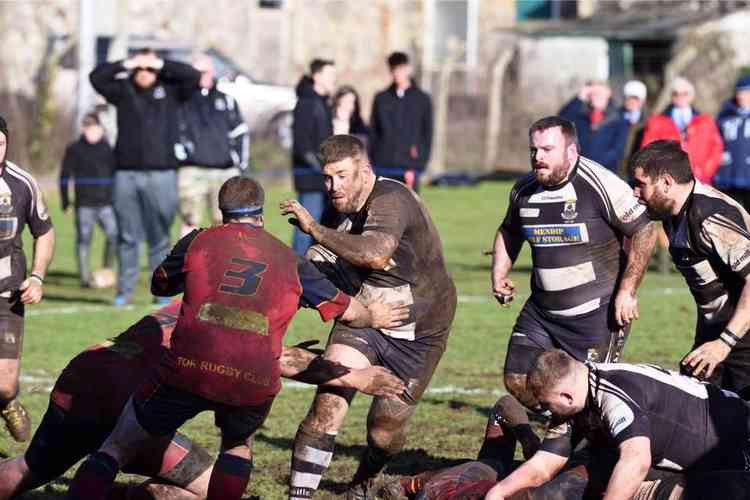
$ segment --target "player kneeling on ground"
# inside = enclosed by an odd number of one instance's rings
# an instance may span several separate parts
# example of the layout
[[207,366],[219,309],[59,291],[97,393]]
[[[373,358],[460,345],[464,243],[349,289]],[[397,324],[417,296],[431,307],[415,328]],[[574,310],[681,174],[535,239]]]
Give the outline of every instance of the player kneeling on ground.
[[[150,443],[169,435],[200,412],[213,411],[222,434],[221,451],[210,476],[207,498],[224,500],[239,499],[245,491],[252,467],[250,438],[267,416],[276,393],[281,389],[279,358],[282,352],[282,338],[299,305],[317,308],[323,320],[337,318],[359,326],[373,325],[373,313],[334,287],[313,265],[295,255],[293,251],[263,229],[264,192],[260,184],[250,178],[232,177],[222,187],[218,197],[224,225],[192,232],[179,241],[170,254],[154,273],[151,290],[160,297],[185,292],[170,348],[153,376],[138,388],[124,409],[115,429],[99,450],[80,467],[70,489],[69,498],[92,500],[105,498],[119,468]],[[384,322],[392,326],[400,324],[406,312],[400,307],[382,306],[395,317]]]
[[[114,339],[88,348],[73,359],[59,377],[52,392],[49,407],[25,454],[0,462],[0,500],[9,499],[54,480],[88,454],[96,451],[115,426],[118,417],[132,393],[156,366],[169,344],[182,302],[174,302],[156,312],[146,316]],[[124,486],[111,493],[110,498],[136,499],[152,498],[173,500],[206,498],[212,460],[208,452],[181,434],[176,434],[140,451],[125,470],[154,479],[137,486]],[[310,383],[324,383],[352,387],[374,394],[394,393],[400,390],[401,381],[383,370],[352,370],[348,372],[300,347],[285,347],[280,360],[282,376]]]
[[[598,487],[598,494],[607,500],[633,498],[652,467],[691,474],[718,471],[746,471],[750,432],[748,425],[750,406],[735,394],[685,376],[651,365],[580,363],[560,349],[544,352],[536,361],[528,375],[530,389],[543,407],[551,411],[553,419],[539,450],[531,458],[489,491],[486,498],[492,500],[508,498],[524,489],[538,487],[558,476],[558,472],[576,467],[573,452],[584,439],[588,440],[586,466],[608,469],[601,486],[589,481],[586,487],[586,496]],[[580,495],[567,498],[584,498]]]

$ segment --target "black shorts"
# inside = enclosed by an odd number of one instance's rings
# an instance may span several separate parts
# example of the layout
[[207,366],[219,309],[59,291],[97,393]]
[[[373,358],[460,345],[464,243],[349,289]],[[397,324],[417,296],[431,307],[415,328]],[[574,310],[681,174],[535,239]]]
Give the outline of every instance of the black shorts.
[[419,400],[427,387],[444,352],[446,335],[437,335],[434,344],[426,339],[407,340],[394,338],[386,335],[375,329],[369,328],[352,328],[337,322],[330,335],[328,345],[335,344],[346,345],[355,349],[367,357],[371,364],[382,366],[389,369],[406,383],[407,387],[405,392],[407,403],[416,404]]
[[[746,400],[750,400],[750,331],[730,352],[727,358],[717,366],[708,381],[717,386],[736,393]],[[691,351],[706,342],[718,339],[726,324],[701,327],[699,324],[697,335]],[[684,366],[680,363],[680,371],[689,375]]]
[[164,436],[169,435],[198,414],[204,411],[213,411],[215,415],[215,424],[221,431],[224,439],[234,442],[245,441],[262,425],[271,409],[273,398],[260,405],[236,407],[218,403],[173,386],[156,383],[149,383],[136,392],[133,399],[136,416],[140,425],[149,433],[156,436]]
[[[86,419],[71,415],[53,402],[51,402],[24,456],[26,462],[32,475],[32,489],[47,483],[63,474],[81,459],[97,450],[113,430],[113,425],[106,425],[92,419]],[[185,487],[196,479],[212,465],[213,460],[208,452],[182,435],[176,434],[140,451],[133,462],[125,467],[125,471],[151,477],[160,477],[180,487]]]
[[20,300],[20,293],[14,293],[9,297],[0,297],[0,359],[19,359],[21,354],[23,341],[24,327],[24,305]]
[[509,341],[504,370],[506,374],[526,374],[532,366],[537,357],[544,351],[556,348],[561,349],[580,361],[605,362],[619,362],[629,330],[629,326],[621,327],[615,322],[611,304],[603,305],[596,310],[583,315],[572,317],[561,317],[551,315],[537,306],[532,300],[528,300],[520,312]]

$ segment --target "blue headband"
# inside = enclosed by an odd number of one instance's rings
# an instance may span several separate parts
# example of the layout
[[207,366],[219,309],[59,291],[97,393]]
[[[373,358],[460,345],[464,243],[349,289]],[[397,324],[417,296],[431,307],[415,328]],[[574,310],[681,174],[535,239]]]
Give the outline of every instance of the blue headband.
[[257,216],[263,214],[263,206],[251,205],[249,206],[239,207],[228,209],[220,208],[222,214],[226,216],[242,217]]

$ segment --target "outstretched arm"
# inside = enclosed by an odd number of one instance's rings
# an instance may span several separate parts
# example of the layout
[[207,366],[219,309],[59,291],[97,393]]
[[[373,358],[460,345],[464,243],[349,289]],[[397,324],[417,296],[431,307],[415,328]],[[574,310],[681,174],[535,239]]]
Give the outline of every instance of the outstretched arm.
[[650,442],[649,438],[642,436],[637,436],[624,441],[620,446],[620,457],[611,476],[603,500],[630,500],[637,491],[648,473],[651,463]]

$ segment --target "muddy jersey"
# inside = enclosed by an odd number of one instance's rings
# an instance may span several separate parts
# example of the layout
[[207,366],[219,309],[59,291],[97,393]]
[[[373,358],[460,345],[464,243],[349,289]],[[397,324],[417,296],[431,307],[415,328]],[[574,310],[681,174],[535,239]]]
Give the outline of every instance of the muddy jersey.
[[691,194],[679,214],[664,221],[664,227],[670,242],[669,248],[675,265],[685,279],[697,305],[699,333],[713,332],[717,338],[733,314],[750,269],[750,217],[743,207],[731,198],[711,187],[696,181]]
[[262,228],[248,224],[232,223],[200,231],[194,231],[181,240],[154,274],[152,290],[169,295],[184,291],[182,307],[172,339],[172,346],[160,367],[159,375],[162,382],[191,392],[215,402],[236,406],[256,405],[268,402],[281,388],[279,359],[282,351],[282,339],[292,318],[300,306],[316,308],[324,322],[340,315],[349,307],[350,297],[342,293],[309,262],[300,258],[288,247]]
[[412,306],[409,322],[401,327],[380,331],[395,338],[411,340],[436,336],[447,336],[454,315],[457,298],[454,284],[446,269],[440,236],[426,208],[418,195],[398,181],[379,177],[366,203],[359,212],[324,222],[331,227],[357,235],[369,232],[379,232],[393,236],[399,243],[385,269],[379,270],[356,268],[361,284],[357,299],[366,304],[378,301],[389,303],[400,302]]
[[146,316],[118,336],[107,341],[88,348],[70,361],[57,380],[51,396],[53,401],[72,415],[114,426],[126,402],[133,392],[158,364],[169,345],[172,332],[176,323],[180,305],[179,301],[168,305],[153,313]]
[[25,278],[27,268],[26,259],[23,251],[22,232],[27,224],[34,239],[46,234],[53,226],[42,193],[33,177],[28,173],[9,161],[0,164],[0,292],[4,292],[17,289]]
[[626,256],[622,248],[622,237],[630,237],[649,222],[645,207],[639,204],[631,188],[612,172],[587,158],[579,157],[579,161],[564,184],[551,188],[540,185],[532,172],[517,182],[511,193],[508,210],[500,228],[506,241],[528,241],[532,251],[533,273],[531,278],[532,300],[542,309],[555,316],[572,317],[591,312],[608,303],[626,263]]
[[568,458],[577,445],[585,438],[591,446],[616,448],[627,439],[641,436],[650,438],[652,465],[673,470],[685,470],[698,467],[702,470],[743,467],[749,438],[748,419],[750,412],[747,404],[735,394],[686,376],[651,365],[586,363],[589,368],[589,393],[584,410],[569,420],[551,422],[540,449]]

